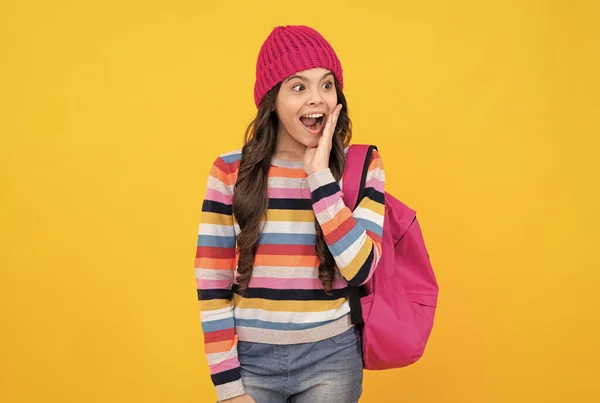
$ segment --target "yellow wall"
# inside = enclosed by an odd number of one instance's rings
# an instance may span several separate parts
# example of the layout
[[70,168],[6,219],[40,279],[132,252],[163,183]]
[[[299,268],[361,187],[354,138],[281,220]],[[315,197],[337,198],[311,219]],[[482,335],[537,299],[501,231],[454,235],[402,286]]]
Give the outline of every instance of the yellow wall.
[[388,190],[418,210],[441,287],[436,326],[424,359],[409,369],[367,374],[363,402],[467,403],[600,401],[599,251],[598,140],[600,133],[600,4],[596,1],[391,1],[265,2],[151,1],[4,1],[0,4],[0,226],[0,401],[4,403],[39,402],[83,403],[158,402],[188,403],[215,401],[203,353],[193,269],[197,225],[209,166],[218,154],[240,147],[243,131],[255,112],[252,95],[255,57],[263,40],[275,24],[312,24],[332,42],[342,60],[351,115],[355,124],[355,141],[377,143],[386,165]]

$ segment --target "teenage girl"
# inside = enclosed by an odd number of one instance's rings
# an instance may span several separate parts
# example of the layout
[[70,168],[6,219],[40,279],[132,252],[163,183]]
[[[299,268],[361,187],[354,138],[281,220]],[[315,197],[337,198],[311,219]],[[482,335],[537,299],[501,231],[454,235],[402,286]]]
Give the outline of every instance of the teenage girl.
[[243,148],[217,157],[210,172],[199,226],[195,269],[206,355],[219,401],[223,403],[356,403],[362,393],[363,367],[359,334],[350,321],[346,286],[363,284],[369,279],[381,255],[381,242],[384,208],[384,170],[380,156],[374,150],[368,171],[364,196],[353,212],[342,200],[342,177],[347,149],[351,138],[351,123],[344,94],[341,64],[332,46],[314,29],[304,26],[279,26],[272,31],[262,46],[258,55],[254,93],[257,115],[248,127]]

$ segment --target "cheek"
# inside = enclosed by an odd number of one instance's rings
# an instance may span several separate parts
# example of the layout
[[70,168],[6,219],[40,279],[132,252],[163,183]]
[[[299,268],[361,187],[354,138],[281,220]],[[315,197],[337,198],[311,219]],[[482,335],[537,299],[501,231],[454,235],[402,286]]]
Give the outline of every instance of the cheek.
[[289,132],[294,132],[292,131],[297,130],[297,126],[300,122],[299,121],[296,117],[294,112],[290,110],[285,110],[280,117],[281,122]]
[[331,91],[326,97],[325,99],[329,110],[332,111],[334,110],[338,103],[337,97],[337,93],[335,91]]
[[276,102],[276,106],[277,114],[281,122],[287,126],[292,123],[296,120],[295,116],[298,109],[294,105],[293,100],[283,97],[277,101],[280,102]]
[[280,124],[283,124],[287,132],[291,138],[307,147],[315,147],[318,143],[318,137],[312,136],[307,133],[303,127],[301,123],[294,113],[288,113],[284,119],[280,119]]

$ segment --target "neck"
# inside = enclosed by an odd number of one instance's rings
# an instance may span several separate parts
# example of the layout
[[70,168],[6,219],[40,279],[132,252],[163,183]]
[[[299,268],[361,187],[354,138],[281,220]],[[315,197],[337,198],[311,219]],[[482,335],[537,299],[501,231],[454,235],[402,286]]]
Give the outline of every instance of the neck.
[[303,161],[304,155],[307,147],[301,143],[295,140],[283,127],[283,125],[280,125],[278,130],[277,137],[277,141],[275,151],[275,157],[279,159],[289,160],[294,161]]

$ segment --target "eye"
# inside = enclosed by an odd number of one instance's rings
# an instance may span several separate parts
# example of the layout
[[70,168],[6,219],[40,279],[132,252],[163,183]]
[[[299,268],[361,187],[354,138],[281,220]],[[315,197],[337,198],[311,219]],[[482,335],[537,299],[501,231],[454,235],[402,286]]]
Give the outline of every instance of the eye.
[[302,91],[300,90],[304,89],[304,85],[302,84],[297,84],[292,87],[293,92],[294,91]]
[[333,84],[329,81],[327,82],[322,86],[326,89],[329,89],[333,87]]

